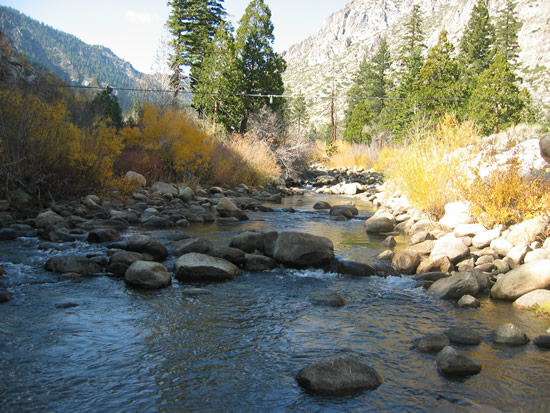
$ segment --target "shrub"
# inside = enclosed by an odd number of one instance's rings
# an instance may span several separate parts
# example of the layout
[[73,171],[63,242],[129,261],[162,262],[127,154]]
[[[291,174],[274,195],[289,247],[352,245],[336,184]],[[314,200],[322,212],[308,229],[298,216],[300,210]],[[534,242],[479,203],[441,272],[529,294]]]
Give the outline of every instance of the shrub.
[[146,178],[148,182],[156,182],[168,175],[162,161],[161,155],[158,151],[145,149],[140,147],[130,147],[123,150],[116,164],[116,170],[119,174],[124,175],[129,171],[133,171],[141,174]]
[[532,176],[528,177],[522,176],[520,163],[514,158],[505,164],[495,169],[487,177],[481,178],[478,170],[474,171],[474,178],[471,182],[462,185],[462,190],[466,199],[470,202],[470,208],[472,212],[481,222],[490,227],[499,224],[511,225],[540,215],[548,214],[550,210],[550,182],[542,177]]

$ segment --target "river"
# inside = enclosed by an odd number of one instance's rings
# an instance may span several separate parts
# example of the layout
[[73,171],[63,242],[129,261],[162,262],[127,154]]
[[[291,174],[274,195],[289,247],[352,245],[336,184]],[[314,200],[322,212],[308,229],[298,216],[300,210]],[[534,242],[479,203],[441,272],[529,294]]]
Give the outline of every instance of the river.
[[[186,286],[174,280],[171,287],[153,292],[129,288],[122,280],[106,276],[66,279],[41,269],[54,252],[37,250],[38,240],[31,236],[0,244],[0,265],[8,272],[0,281],[0,288],[10,291],[14,300],[0,305],[0,390],[1,410],[6,412],[37,411],[160,411],[243,412],[272,411],[306,412],[423,411],[474,411],[547,412],[550,405],[550,353],[530,344],[517,348],[493,345],[490,336],[496,325],[512,321],[532,338],[545,332],[550,322],[526,311],[517,311],[509,304],[481,298],[481,310],[458,309],[453,303],[430,297],[408,277],[379,277],[357,278],[314,270],[275,270],[263,273],[241,273],[234,281],[200,286],[211,291],[210,295],[194,296],[186,294]],[[285,198],[283,207],[294,207],[297,212],[249,213],[251,220],[234,225],[202,224],[184,230],[209,239],[217,246],[226,245],[234,235],[246,229],[303,231],[332,238],[337,256],[370,263],[382,248],[380,239],[368,239],[361,222],[372,212],[359,203],[360,217],[350,221],[331,221],[326,211],[313,211],[312,204],[321,199],[337,205],[350,199],[307,194],[302,197]],[[348,354],[374,367],[386,380],[378,389],[347,397],[326,397],[309,394],[299,387],[294,378],[299,370],[318,358]],[[434,355],[420,354],[411,349],[414,340],[453,327],[469,327],[483,335],[481,346],[459,348],[482,364],[482,373],[463,380],[450,380],[437,373]],[[311,305],[307,294],[326,287],[347,297],[351,303],[338,309]],[[67,254],[105,253],[106,246],[77,242],[65,245]],[[153,231],[148,233],[164,242],[171,231]],[[68,302],[79,306],[58,309]],[[174,256],[165,263],[171,270]]]

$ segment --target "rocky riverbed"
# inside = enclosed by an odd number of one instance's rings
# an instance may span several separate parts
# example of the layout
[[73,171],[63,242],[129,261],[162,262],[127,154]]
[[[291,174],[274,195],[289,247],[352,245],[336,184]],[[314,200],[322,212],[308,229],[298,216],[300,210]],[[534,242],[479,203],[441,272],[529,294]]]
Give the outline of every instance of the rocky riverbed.
[[[511,228],[485,228],[475,223],[462,204],[449,204],[444,219],[435,222],[411,208],[402,193],[385,191],[381,175],[356,169],[324,170],[313,171],[311,180],[305,183],[305,191],[346,195],[350,201],[331,204],[330,198],[316,203],[313,208],[328,220],[364,226],[365,236],[378,239],[385,249],[375,258],[367,260],[349,260],[339,257],[332,241],[326,237],[288,228],[262,229],[239,231],[223,245],[215,245],[207,238],[187,229],[205,225],[238,226],[255,213],[291,215],[297,211],[291,207],[275,208],[287,197],[298,199],[304,196],[303,189],[280,187],[250,189],[243,184],[231,189],[218,187],[194,190],[185,186],[159,183],[140,189],[128,200],[102,199],[92,194],[78,202],[55,204],[44,210],[23,212],[6,201],[0,202],[0,238],[3,244],[36,237],[40,239],[38,247],[52,256],[44,263],[44,269],[68,280],[97,275],[124,279],[127,286],[150,290],[164,289],[175,281],[182,285],[188,284],[189,296],[209,294],[209,283],[234,280],[240,273],[262,273],[282,269],[317,269],[325,273],[354,278],[402,276],[425,288],[425,296],[448,300],[464,311],[479,311],[480,301],[495,300],[513,300],[516,307],[527,308],[547,302],[550,283],[550,246],[547,217],[539,217]],[[355,358],[318,359],[295,376],[298,383],[309,390],[331,395],[354,393],[382,385],[384,377]],[[442,375],[450,377],[472,376],[482,371],[483,363],[462,351],[482,341],[465,328],[430,333],[411,342],[412,349],[421,354],[438,354],[434,364]],[[490,341],[498,345],[525,346],[531,339],[537,347],[547,348],[549,339],[544,329],[528,335],[514,324],[505,322],[490,332]],[[338,308],[350,305],[350,296],[330,289],[312,290],[308,299],[315,305]],[[74,242],[105,246],[102,250],[78,255],[65,253]],[[307,375],[325,368],[333,365],[328,382]],[[18,288],[11,288],[0,294],[2,301],[18,301]],[[359,220],[358,202],[375,212]],[[150,234],[155,231],[167,231],[171,235],[161,241]],[[56,308],[71,308],[79,304],[68,301],[56,304]],[[0,270],[5,280],[11,276],[9,265]]]

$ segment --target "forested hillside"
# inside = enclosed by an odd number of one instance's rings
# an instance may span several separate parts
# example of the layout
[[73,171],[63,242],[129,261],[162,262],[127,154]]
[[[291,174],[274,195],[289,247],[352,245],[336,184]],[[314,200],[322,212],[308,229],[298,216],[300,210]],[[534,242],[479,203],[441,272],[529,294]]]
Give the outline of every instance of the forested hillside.
[[[34,65],[53,72],[57,76],[71,84],[86,86],[93,85],[104,86],[108,85],[123,88],[136,88],[144,75],[133,68],[131,64],[115,55],[111,50],[105,47],[96,45],[88,45],[73,35],[65,33],[33,19],[11,8],[1,6],[0,11],[0,31],[4,32],[17,52],[25,56]],[[134,94],[120,93],[119,100],[123,108],[131,107],[135,99]]]

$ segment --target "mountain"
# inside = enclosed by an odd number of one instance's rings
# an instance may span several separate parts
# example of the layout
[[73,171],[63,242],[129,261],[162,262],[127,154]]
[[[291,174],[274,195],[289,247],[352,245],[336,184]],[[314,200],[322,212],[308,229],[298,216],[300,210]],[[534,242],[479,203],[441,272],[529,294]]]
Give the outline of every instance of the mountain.
[[[393,54],[399,48],[402,29],[415,4],[420,5],[424,19],[427,48],[435,46],[440,31],[444,29],[448,31],[450,39],[457,47],[477,0],[352,0],[341,10],[327,17],[319,31],[283,53],[288,65],[284,79],[293,94],[302,94],[313,103],[309,114],[312,120],[327,121],[330,115],[330,96],[334,91],[339,118],[342,118],[347,93],[351,80],[361,61],[375,50],[380,38],[386,36]],[[521,49],[519,60],[522,65],[520,75],[524,80],[524,84],[532,93],[535,103],[550,109],[550,13],[550,0],[518,0],[516,10],[518,19],[524,23],[518,37]],[[506,0],[488,0],[490,15],[495,17],[504,4]]]
[[[95,85],[104,86],[109,85],[124,88],[136,88],[145,77],[142,73],[133,68],[131,64],[115,55],[111,50],[103,46],[89,45],[74,36],[55,29],[31,18],[12,8],[0,6],[0,31],[4,32],[16,52],[26,57],[33,66],[42,68],[53,73],[70,84],[84,86]],[[133,93],[118,93],[119,101],[123,108],[131,107],[135,98]]]

